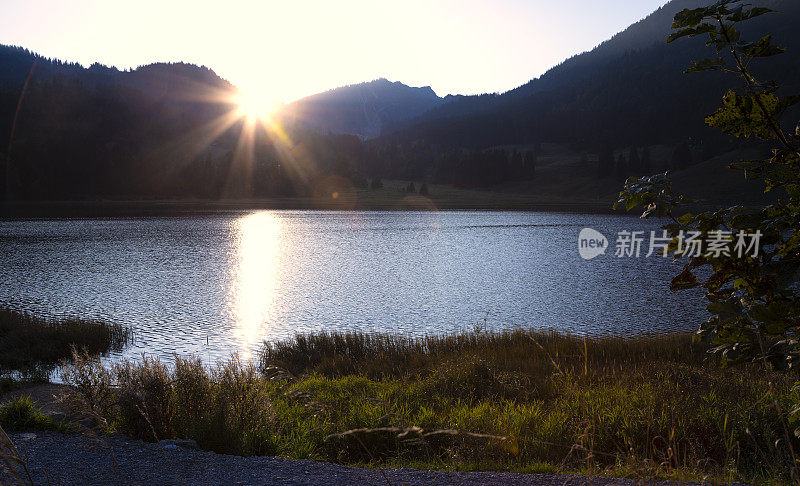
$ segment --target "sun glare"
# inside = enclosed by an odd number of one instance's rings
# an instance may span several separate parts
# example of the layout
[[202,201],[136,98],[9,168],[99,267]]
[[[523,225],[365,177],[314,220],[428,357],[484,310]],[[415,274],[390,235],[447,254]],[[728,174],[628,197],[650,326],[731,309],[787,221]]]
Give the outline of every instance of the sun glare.
[[277,277],[280,253],[280,243],[282,224],[280,218],[269,212],[263,211],[248,215],[238,220],[238,242],[239,264],[236,270],[238,283],[233,294],[236,316],[236,326],[233,334],[240,342],[241,347],[240,352],[243,357],[250,358],[252,346],[262,340],[265,328],[269,323],[274,296],[278,283]]
[[237,110],[240,116],[252,119],[260,119],[264,120],[268,119],[282,106],[281,102],[272,97],[267,93],[255,91],[249,91],[240,93],[236,100],[237,106]]

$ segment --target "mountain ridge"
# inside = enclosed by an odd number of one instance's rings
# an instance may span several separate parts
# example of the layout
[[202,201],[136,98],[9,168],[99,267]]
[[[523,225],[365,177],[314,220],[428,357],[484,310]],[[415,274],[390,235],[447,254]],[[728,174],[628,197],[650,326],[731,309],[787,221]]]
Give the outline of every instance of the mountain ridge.
[[[745,146],[741,142],[704,127],[703,118],[717,108],[724,91],[737,82],[712,72],[688,76],[682,73],[691,62],[711,54],[700,38],[668,44],[660,41],[669,30],[670,16],[682,7],[701,4],[701,0],[675,0],[590,51],[566,60],[538,78],[502,94],[438,96],[430,87],[412,87],[383,78],[328,90],[290,104],[275,118],[284,122],[285,142],[277,143],[266,131],[249,139],[241,137],[246,124],[235,104],[236,87],[208,68],[186,63],[156,63],[125,71],[96,64],[87,67],[44,58],[23,48],[0,46],[0,137],[12,143],[0,147],[0,173],[6,174],[5,195],[36,200],[41,198],[154,197],[238,198],[335,193],[345,187],[366,187],[367,177],[434,182],[468,188],[519,188],[524,192],[550,193],[572,180],[590,197],[613,193],[625,177],[651,170],[681,169]],[[793,54],[800,51],[800,38],[794,26],[800,22],[800,2],[770,0],[784,12],[757,19],[744,33],[772,33],[777,43],[789,46],[790,52],[758,65],[761,79],[775,78],[800,90],[800,68]],[[625,160],[640,160],[649,149],[653,163],[643,167]],[[253,153],[250,160],[241,157],[244,148]],[[611,164],[598,162],[613,157]]]
[[[660,140],[673,142],[691,136],[710,136],[703,128],[702,119],[715,107],[723,92],[722,87],[729,84],[714,73],[686,76],[682,73],[691,62],[712,55],[711,49],[705,47],[703,38],[686,39],[667,45],[666,40],[674,14],[682,9],[707,4],[709,0],[674,0],[589,51],[575,55],[525,84],[501,94],[489,94],[456,98],[414,118],[390,127],[381,134],[388,140],[408,143],[423,139],[437,143],[475,147],[543,141],[559,141],[598,145],[608,138],[611,144],[629,144],[638,140],[643,143],[648,136],[640,132],[627,134],[630,130],[620,126],[606,126],[598,115],[626,105],[646,105],[654,103],[659,107],[647,106],[648,111],[664,113],[677,120],[677,109],[689,108],[682,118],[697,121],[686,130],[666,125]],[[791,54],[800,50],[800,37],[792,28],[800,19],[800,3],[787,0],[769,0],[768,5],[783,12],[765,16],[743,26],[746,35],[756,32],[774,33],[775,42],[788,45]],[[800,72],[789,54],[769,61],[773,67],[766,71],[767,77],[782,75],[789,84],[800,82]],[[646,127],[653,118],[631,113],[629,120],[640,118],[635,124]],[[671,105],[663,102],[664,95],[673,96],[675,100]],[[689,95],[702,99],[699,103],[689,103]],[[602,132],[619,132],[620,136]]]
[[284,119],[326,133],[358,135],[362,139],[373,138],[379,135],[386,126],[418,115],[443,102],[430,86],[412,87],[397,81],[393,82],[382,77],[371,81],[347,85],[335,88],[300,99],[285,106],[279,115]]

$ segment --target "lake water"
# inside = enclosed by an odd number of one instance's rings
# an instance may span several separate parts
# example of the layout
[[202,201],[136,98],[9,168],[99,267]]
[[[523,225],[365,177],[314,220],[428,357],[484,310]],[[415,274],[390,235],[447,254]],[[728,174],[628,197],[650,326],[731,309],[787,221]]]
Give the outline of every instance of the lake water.
[[[135,341],[121,356],[196,354],[211,362],[235,352],[250,358],[264,341],[285,338],[297,332],[328,330],[358,330],[418,335],[485,328],[552,328],[567,332],[629,334],[693,330],[707,317],[698,293],[670,293],[667,282],[680,266],[660,257],[645,258],[647,240],[641,258],[616,258],[613,253],[617,231],[655,229],[658,224],[631,217],[551,213],[501,212],[363,212],[261,211],[178,217],[0,221],[0,305],[50,316],[76,315],[118,322],[133,327]],[[592,260],[584,260],[578,255],[577,236],[582,227],[596,228],[610,239],[611,250]]]

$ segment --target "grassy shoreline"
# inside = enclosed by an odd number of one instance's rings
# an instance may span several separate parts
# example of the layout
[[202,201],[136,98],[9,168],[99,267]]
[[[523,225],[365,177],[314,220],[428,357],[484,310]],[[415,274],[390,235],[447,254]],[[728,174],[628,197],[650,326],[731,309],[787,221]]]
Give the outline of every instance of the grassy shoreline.
[[122,363],[107,371],[86,355],[66,370],[63,379],[73,386],[72,405],[96,416],[105,429],[152,441],[168,438],[194,439],[204,449],[242,455],[272,455],[329,460],[356,465],[420,467],[441,469],[582,472],[618,476],[785,483],[791,463],[782,430],[786,417],[778,411],[798,399],[792,388],[796,375],[779,374],[752,364],[725,370],[707,358],[705,346],[682,334],[628,339],[609,337],[584,338],[531,331],[513,331],[498,333],[470,333],[415,339],[357,333],[300,335],[289,341],[265,345],[259,365],[232,360],[207,370],[197,358],[177,358],[174,368],[156,360]]
[[385,180],[383,189],[345,188],[333,193],[318,194],[314,196],[279,197],[256,199],[231,199],[211,200],[189,199],[144,199],[134,200],[115,198],[105,200],[43,201],[12,201],[0,202],[0,217],[11,218],[36,217],[100,217],[123,216],[160,216],[248,210],[360,210],[397,211],[478,210],[507,211],[546,211],[596,213],[609,213],[614,200],[611,193],[602,199],[566,198],[540,194],[455,188],[451,186],[429,184],[430,192],[427,196],[404,191],[410,181],[397,181]]
[[59,201],[7,202],[0,205],[0,217],[9,218],[111,217],[138,216],[178,216],[188,214],[216,213],[230,211],[259,210],[392,211],[523,211],[609,214],[613,212],[608,202],[575,202],[543,201],[526,197],[468,202],[448,201],[437,199],[428,200],[417,196],[395,201],[342,201],[312,198],[282,198],[258,200],[223,201],[176,200],[126,201]]

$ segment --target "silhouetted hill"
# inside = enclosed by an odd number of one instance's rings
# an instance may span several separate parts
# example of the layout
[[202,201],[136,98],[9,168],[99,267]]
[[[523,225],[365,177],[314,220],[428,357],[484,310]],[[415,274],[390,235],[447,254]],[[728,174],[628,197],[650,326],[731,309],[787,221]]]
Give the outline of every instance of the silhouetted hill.
[[337,180],[355,180],[355,167],[365,159],[364,148],[355,136],[324,136],[302,127],[285,126],[291,144],[265,131],[252,132],[235,108],[236,88],[208,68],[184,63],[157,63],[125,71],[96,64],[89,67],[47,59],[21,48],[0,46],[0,159],[0,199],[49,200],[113,198],[140,199],[187,197],[207,199],[264,197],[309,194],[341,185]]
[[382,78],[372,81],[338,88],[304,98],[288,105],[283,110],[283,116],[287,119],[324,133],[351,134],[364,138],[377,137],[385,127],[418,115],[440,104],[443,100],[429,87],[410,87],[398,82],[391,82]]
[[[662,143],[675,143],[688,138],[707,138],[716,136],[702,124],[703,118],[718,105],[718,100],[734,79],[723,80],[716,72],[689,76],[682,73],[692,60],[708,57],[713,53],[704,44],[704,39],[685,39],[667,46],[666,41],[674,13],[709,2],[701,0],[674,0],[588,52],[573,57],[520,87],[499,95],[455,97],[416,118],[395,125],[384,131],[385,139],[393,143],[409,143],[420,140],[430,143],[475,149],[499,145],[533,143],[542,141],[572,143],[596,148],[601,144],[622,145]],[[800,19],[800,2],[793,0],[773,0],[765,3],[782,12],[757,19],[745,28],[745,34],[772,33],[776,43],[789,47],[789,54],[772,59],[761,73],[767,78],[778,78],[792,86],[800,86],[800,66],[796,61],[800,46],[800,32],[796,28]]]
[[[236,88],[207,68],[183,63],[159,63],[125,71],[96,64],[88,67],[43,58],[23,48],[0,46],[0,174],[4,175],[0,199],[61,199],[244,198],[342,193],[343,189],[368,186],[367,176],[380,188],[377,178],[422,181],[455,186],[604,201],[619,189],[625,177],[670,169],[709,176],[727,160],[760,149],[706,128],[702,119],[718,107],[721,97],[737,80],[719,73],[683,74],[689,63],[712,55],[702,39],[685,39],[669,45],[665,43],[674,13],[704,0],[675,0],[588,52],[573,57],[526,84],[503,94],[438,97],[429,87],[414,88],[382,79],[339,88],[286,105],[278,118],[284,124],[279,134],[268,130],[250,134],[234,106]],[[790,50],[755,67],[760,79],[775,79],[793,92],[800,92],[800,30],[800,1],[771,0],[767,3],[783,13],[763,16],[744,29],[745,39],[772,33],[775,42]],[[787,122],[796,123],[796,112]]]
[[57,76],[72,77],[80,80],[82,85],[89,87],[104,85],[119,85],[140,90],[154,99],[160,101],[187,101],[199,94],[205,95],[209,87],[221,90],[236,90],[232,84],[218,76],[208,67],[185,63],[156,63],[138,67],[132,70],[121,70],[96,63],[86,68],[77,63],[70,63],[43,57],[22,47],[0,45],[0,85],[6,88],[22,86],[29,75],[35,80],[46,80]]

